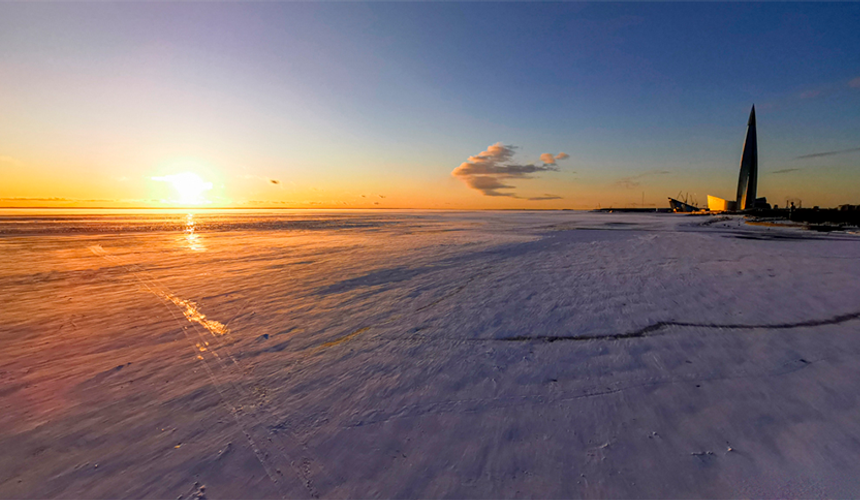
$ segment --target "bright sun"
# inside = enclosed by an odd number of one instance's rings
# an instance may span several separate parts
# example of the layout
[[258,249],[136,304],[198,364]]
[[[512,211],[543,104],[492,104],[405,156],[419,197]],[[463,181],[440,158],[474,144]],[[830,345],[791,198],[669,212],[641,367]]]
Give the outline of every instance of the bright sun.
[[206,203],[207,201],[204,196],[204,192],[212,189],[212,183],[204,181],[199,175],[191,172],[183,172],[181,173],[157,177],[152,177],[152,180],[167,182],[171,184],[179,196],[179,200],[171,200],[186,205],[196,205]]

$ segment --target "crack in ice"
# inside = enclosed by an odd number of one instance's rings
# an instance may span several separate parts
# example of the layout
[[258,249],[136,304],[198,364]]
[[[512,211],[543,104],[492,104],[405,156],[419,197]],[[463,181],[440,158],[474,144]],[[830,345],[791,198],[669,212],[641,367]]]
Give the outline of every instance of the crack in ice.
[[768,324],[721,324],[663,321],[652,324],[632,332],[618,334],[565,336],[539,335],[532,336],[526,335],[493,339],[475,339],[485,341],[516,342],[541,341],[545,342],[568,341],[613,340],[618,340],[656,336],[655,332],[659,331],[667,327],[689,327],[734,330],[747,330],[762,329],[779,330],[834,325],[860,319],[860,311],[852,313],[844,314],[821,320],[810,320],[792,323]]

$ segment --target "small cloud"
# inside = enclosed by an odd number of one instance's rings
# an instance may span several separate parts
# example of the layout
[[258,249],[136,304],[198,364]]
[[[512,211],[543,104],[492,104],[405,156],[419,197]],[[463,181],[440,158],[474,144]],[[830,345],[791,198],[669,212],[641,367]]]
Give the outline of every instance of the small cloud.
[[366,195],[363,194],[359,196],[363,197],[361,198],[366,198]]
[[651,170],[635,176],[622,177],[615,182],[615,185],[627,189],[631,189],[639,186],[642,184],[641,179],[645,177],[657,175],[662,175],[669,174],[669,171],[661,170]]
[[382,199],[386,198],[386,196],[379,194],[378,193],[378,197]]
[[567,153],[561,152],[556,155],[549,153],[544,153],[540,155],[540,159],[544,164],[553,165],[557,163],[557,161],[566,159],[570,157]]
[[280,183],[280,181],[275,179],[270,179],[269,182],[275,185],[281,184]]
[[542,196],[527,198],[528,201],[543,201],[548,200],[563,199],[563,197],[557,195],[549,194],[545,194]]
[[379,202],[375,202],[377,201],[373,202],[374,205],[379,205]]
[[517,197],[512,193],[504,193],[497,191],[500,189],[514,189],[514,186],[504,184],[500,180],[495,177],[489,176],[476,176],[472,177],[466,178],[463,180],[472,188],[481,191],[485,196],[502,197]]
[[788,169],[783,169],[770,172],[772,174],[783,174],[791,172],[801,170],[798,168],[786,168]]
[[34,197],[36,198],[20,197],[12,197],[8,198],[0,198],[0,201],[6,202],[17,201],[26,201],[33,202],[37,201],[44,202],[60,202],[83,201],[114,201],[112,200],[75,200],[66,198],[52,197],[42,198]]
[[848,81],[840,80],[820,85],[816,88],[802,91],[793,91],[784,95],[773,102],[766,102],[756,103],[756,108],[760,111],[772,111],[792,107],[805,100],[826,98],[850,92],[851,91],[846,89],[860,89],[860,75]]
[[634,177],[625,177],[616,181],[616,185],[623,188],[628,189],[632,189],[641,185],[641,181],[634,180]]
[[851,153],[860,151],[860,147],[856,148],[852,148],[843,150],[838,150],[811,154],[798,156],[794,159],[804,159],[820,157]]
[[558,170],[552,155],[548,154],[541,155],[541,160],[548,159],[552,162],[541,165],[527,164],[519,164],[512,161],[516,147],[507,145],[500,142],[489,147],[478,155],[470,156],[468,160],[452,171],[452,176],[459,178],[471,188],[480,191],[486,196],[519,198],[514,193],[499,191],[512,189],[516,187],[503,182],[508,179],[527,179],[538,173]]

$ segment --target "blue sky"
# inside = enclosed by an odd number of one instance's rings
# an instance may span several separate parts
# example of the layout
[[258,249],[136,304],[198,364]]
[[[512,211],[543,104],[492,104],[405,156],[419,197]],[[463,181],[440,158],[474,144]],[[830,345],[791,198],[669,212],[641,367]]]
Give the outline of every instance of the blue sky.
[[[224,199],[239,204],[248,200],[362,204],[361,194],[388,192],[387,204],[426,206],[576,208],[637,202],[644,190],[655,204],[682,191],[732,196],[749,106],[757,104],[761,165],[760,193],[777,200],[795,196],[817,204],[860,203],[860,152],[797,160],[800,155],[860,148],[860,3],[781,3],[158,3],[0,4],[0,159],[0,173],[13,181],[0,188],[0,197],[50,196],[142,199],[143,186],[110,179],[143,179],[170,173],[180,159],[222,182]],[[569,153],[553,171],[511,181],[510,197],[488,197],[451,177],[451,170],[496,142],[517,146],[517,162],[535,162],[541,153]],[[81,178],[93,179],[91,188],[38,182],[38,178]],[[257,177],[285,180],[278,190],[248,180]],[[560,198],[530,203],[525,198],[549,193]]]

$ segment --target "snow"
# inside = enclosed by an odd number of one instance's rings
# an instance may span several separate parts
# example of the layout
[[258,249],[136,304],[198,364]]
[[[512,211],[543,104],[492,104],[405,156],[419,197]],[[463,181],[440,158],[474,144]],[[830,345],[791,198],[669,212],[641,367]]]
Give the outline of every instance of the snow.
[[566,212],[323,211],[154,213],[38,213],[0,212],[0,287],[4,298],[0,321],[0,498],[233,497],[846,497],[860,492],[860,364],[860,237],[851,234],[818,234],[797,228],[750,225],[735,217]]

